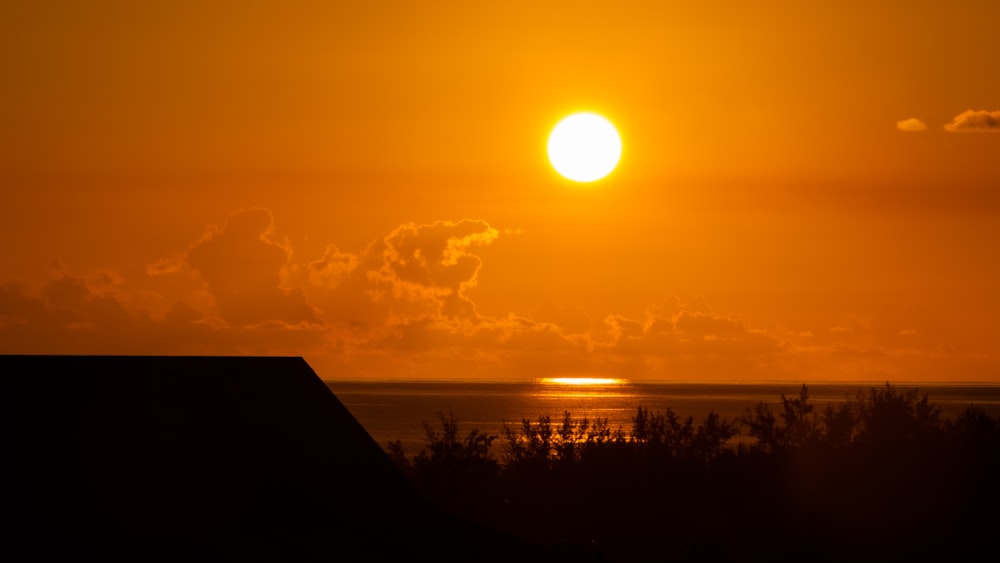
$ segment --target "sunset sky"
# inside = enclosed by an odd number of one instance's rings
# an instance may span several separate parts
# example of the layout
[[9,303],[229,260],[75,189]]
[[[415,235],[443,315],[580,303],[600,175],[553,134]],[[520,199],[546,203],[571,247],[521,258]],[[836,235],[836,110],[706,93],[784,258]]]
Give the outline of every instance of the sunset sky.
[[[16,1],[0,5],[0,241],[0,353],[203,354],[301,355],[326,379],[607,377],[675,381],[1000,381],[1000,2],[990,0],[599,2]],[[616,124],[624,147],[618,168],[604,180],[582,185],[559,177],[546,159],[546,137],[561,117],[577,111],[595,111]]]

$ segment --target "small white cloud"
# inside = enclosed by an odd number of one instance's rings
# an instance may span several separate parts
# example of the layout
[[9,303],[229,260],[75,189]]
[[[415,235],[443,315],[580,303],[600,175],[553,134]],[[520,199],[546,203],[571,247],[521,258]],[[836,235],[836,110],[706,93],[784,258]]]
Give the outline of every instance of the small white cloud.
[[910,118],[896,122],[898,130],[906,132],[918,132],[927,130],[927,125],[922,120],[915,118]]
[[985,110],[972,110],[970,109],[960,114],[953,119],[952,122],[944,126],[945,130],[951,132],[1000,132],[1000,110],[991,111]]

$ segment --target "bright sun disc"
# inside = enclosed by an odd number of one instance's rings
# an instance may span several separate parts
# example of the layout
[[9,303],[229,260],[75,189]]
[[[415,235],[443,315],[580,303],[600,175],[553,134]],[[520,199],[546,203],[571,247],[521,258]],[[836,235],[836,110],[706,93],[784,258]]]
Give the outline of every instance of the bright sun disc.
[[569,116],[560,121],[551,133],[548,142],[548,155],[551,163],[558,173],[568,179],[578,182],[591,182],[601,179],[613,171],[620,159],[622,148],[621,140],[614,126],[602,116],[592,113],[577,113]]

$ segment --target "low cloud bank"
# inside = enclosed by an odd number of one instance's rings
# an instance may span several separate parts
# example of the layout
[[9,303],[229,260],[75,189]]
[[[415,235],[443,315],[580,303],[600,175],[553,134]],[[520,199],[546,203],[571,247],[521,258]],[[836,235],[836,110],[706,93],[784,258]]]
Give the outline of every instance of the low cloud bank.
[[752,326],[731,312],[715,311],[700,297],[653,304],[640,316],[612,314],[600,320],[574,304],[545,301],[532,311],[490,315],[479,312],[474,299],[483,261],[479,251],[510,233],[477,219],[402,224],[355,252],[328,245],[321,256],[296,259],[289,241],[279,234],[271,211],[253,208],[232,214],[221,226],[213,225],[187,247],[149,264],[144,276],[127,277],[109,269],[75,274],[58,267],[49,283],[34,289],[9,282],[0,284],[0,353],[200,354],[301,355],[324,376],[360,378],[528,378],[583,374],[642,379],[702,381],[735,380],[928,378],[965,365],[970,373],[997,373],[997,358],[961,354],[948,344],[947,331],[922,310],[897,306],[845,317],[835,326],[816,326],[796,331]]

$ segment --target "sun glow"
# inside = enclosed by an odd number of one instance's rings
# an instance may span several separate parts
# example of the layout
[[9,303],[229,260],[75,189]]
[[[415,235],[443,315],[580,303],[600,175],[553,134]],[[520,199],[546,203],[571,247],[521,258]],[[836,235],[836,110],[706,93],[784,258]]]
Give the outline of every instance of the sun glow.
[[617,131],[610,121],[599,115],[592,113],[577,113],[569,116],[560,121],[552,131],[548,141],[548,155],[552,165],[561,176],[574,181],[584,183],[596,181],[610,174],[616,167],[621,157],[622,145]]
[[608,385],[618,385],[625,384],[627,380],[615,378],[579,377],[556,377],[554,378],[545,378],[541,379],[541,383],[546,384],[560,385],[579,386]]

